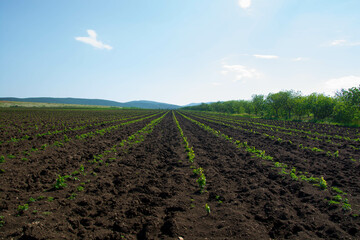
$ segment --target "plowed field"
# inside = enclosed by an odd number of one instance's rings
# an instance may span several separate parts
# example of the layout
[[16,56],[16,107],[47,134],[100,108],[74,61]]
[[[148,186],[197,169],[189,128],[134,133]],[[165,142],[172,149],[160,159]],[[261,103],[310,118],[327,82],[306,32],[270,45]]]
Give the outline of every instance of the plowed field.
[[0,156],[3,160],[0,164],[0,239],[268,239],[360,239],[360,145],[358,129],[306,123],[291,123],[248,119],[190,112],[123,110],[49,110],[7,109],[0,111]]

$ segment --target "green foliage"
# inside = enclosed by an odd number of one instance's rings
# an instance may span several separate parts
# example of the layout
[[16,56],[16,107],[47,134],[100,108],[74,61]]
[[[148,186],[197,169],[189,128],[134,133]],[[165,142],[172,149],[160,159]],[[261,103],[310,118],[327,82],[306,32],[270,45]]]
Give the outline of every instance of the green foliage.
[[25,205],[19,205],[17,209],[18,213],[18,215],[22,215],[24,212],[28,210],[29,206],[28,204],[23,204]]
[[293,90],[283,91],[275,93],[270,93],[266,96],[262,95],[253,95],[250,101],[241,100],[235,101],[219,102],[208,104],[203,104],[196,106],[183,108],[187,110],[207,111],[224,113],[229,114],[247,114],[248,117],[252,113],[255,115],[270,118],[294,119],[291,117],[296,115],[296,119],[300,120],[306,116],[306,120],[310,120],[310,116],[312,116],[314,121],[322,121],[326,120],[343,124],[348,124],[357,123],[360,119],[360,86],[339,91],[336,97],[330,97],[323,94],[314,93],[307,96],[302,96],[300,93]]
[[36,199],[31,197],[30,197],[28,201],[30,203],[32,203],[36,201]]
[[327,188],[327,183],[323,177],[321,177],[319,184],[321,189],[324,190]]
[[76,198],[77,194],[76,193],[72,193],[68,198],[70,200],[72,200]]
[[351,205],[348,203],[343,203],[342,208],[344,211],[351,211]]
[[54,197],[48,197],[47,200],[48,202],[52,202],[54,199]]
[[5,157],[4,156],[0,156],[0,163],[4,163],[5,161]]
[[203,172],[203,168],[200,167],[196,169],[193,169],[193,173],[196,175],[201,175]]
[[290,175],[293,180],[297,181],[298,180],[298,176],[295,176],[297,175],[293,172],[291,172]]
[[202,172],[197,180],[197,182],[200,188],[200,192],[203,192],[204,189],[206,184],[206,178],[204,173]]
[[58,177],[55,184],[54,183],[54,188],[57,189],[61,189],[66,187],[67,186],[66,182],[66,178],[70,177],[68,176],[64,176],[58,175]]
[[347,194],[340,189],[336,187],[331,187],[331,189],[340,194],[345,195]]
[[210,215],[211,210],[209,205],[206,203],[205,205],[205,209],[208,215],[209,213]]
[[80,186],[78,186],[77,188],[77,192],[78,190],[80,192],[84,190],[84,187]]
[[37,200],[41,200],[45,198],[45,196],[42,196],[42,195],[38,197]]
[[0,216],[0,227],[3,227],[5,224],[4,216]]
[[334,202],[335,201],[339,201],[338,202],[342,201],[342,199],[341,195],[337,195],[333,197]]
[[338,201],[331,200],[327,203],[330,205],[338,205],[341,203]]

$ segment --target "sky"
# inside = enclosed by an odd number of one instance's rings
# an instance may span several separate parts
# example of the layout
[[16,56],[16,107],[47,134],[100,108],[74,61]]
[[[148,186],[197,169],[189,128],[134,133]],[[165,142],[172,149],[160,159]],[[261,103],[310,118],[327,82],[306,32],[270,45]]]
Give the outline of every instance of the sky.
[[0,97],[67,97],[104,99],[122,102],[137,100],[148,100],[180,105],[193,103],[248,99],[254,94],[266,94],[286,90],[301,91],[304,96],[314,92],[332,95],[338,89],[360,86],[360,0],[165,0],[63,0],[59,1],[45,0],[0,0]]

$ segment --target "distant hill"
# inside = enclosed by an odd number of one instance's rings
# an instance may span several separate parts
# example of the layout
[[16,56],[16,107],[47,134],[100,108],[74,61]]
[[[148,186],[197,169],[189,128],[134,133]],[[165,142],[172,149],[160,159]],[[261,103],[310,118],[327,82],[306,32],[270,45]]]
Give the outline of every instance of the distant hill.
[[48,97],[30,98],[15,98],[9,97],[7,98],[0,98],[0,101],[4,101],[27,102],[50,103],[69,104],[92,105],[115,107],[133,107],[147,109],[177,109],[181,107],[181,106],[151,101],[146,101],[144,100],[127,102],[123,103],[114,101],[99,99],[92,99],[70,98],[52,98]]
[[215,102],[204,102],[206,103],[203,102],[201,103],[192,103],[182,106],[183,107],[190,107],[197,106],[203,104],[211,104]]

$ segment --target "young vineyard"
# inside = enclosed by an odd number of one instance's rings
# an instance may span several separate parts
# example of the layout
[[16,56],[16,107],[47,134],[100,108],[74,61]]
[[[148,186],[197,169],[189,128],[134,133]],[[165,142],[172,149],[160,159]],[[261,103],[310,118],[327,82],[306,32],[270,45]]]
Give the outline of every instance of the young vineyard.
[[360,239],[360,129],[320,124],[254,119],[191,111],[84,109],[35,109],[5,108],[0,110],[0,239]]

